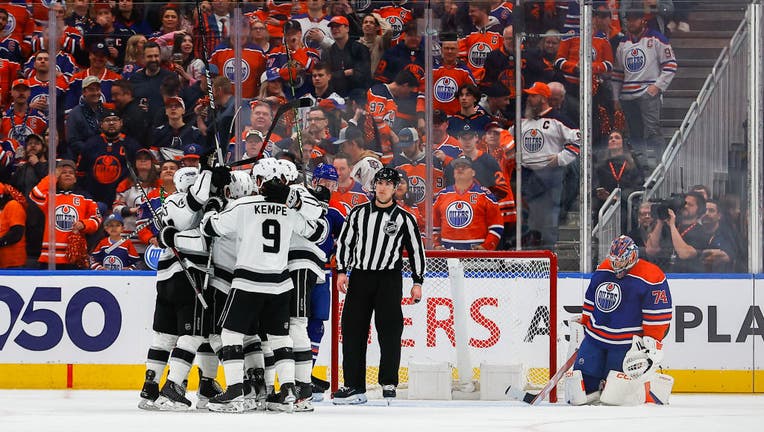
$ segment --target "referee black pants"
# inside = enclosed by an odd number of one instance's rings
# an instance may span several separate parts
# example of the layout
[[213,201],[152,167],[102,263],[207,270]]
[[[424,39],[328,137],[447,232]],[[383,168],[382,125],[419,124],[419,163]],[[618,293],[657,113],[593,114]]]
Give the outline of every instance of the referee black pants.
[[402,279],[401,272],[396,270],[368,271],[355,269],[351,272],[341,320],[343,343],[343,369],[345,386],[366,390],[366,363],[367,341],[372,312],[375,317],[375,327],[377,331],[381,354],[378,381],[380,385],[392,384],[397,386],[401,351],[401,339],[403,328],[403,319],[401,307],[402,293]]

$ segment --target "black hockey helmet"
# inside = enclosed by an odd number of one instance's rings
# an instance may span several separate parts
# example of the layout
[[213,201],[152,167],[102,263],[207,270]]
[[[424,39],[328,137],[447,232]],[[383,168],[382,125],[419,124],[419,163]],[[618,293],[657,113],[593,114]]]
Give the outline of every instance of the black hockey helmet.
[[379,182],[377,181],[383,180],[391,182],[397,187],[401,180],[400,173],[396,170],[388,167],[384,167],[377,171],[374,177],[374,183]]

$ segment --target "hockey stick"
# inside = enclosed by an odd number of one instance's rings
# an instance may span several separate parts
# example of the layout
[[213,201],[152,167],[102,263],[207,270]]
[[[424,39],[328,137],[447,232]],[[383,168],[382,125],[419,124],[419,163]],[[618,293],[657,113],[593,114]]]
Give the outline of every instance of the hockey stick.
[[[168,247],[181,267],[196,294],[196,295],[204,309],[209,308],[193,277],[190,273],[187,266],[183,261],[178,251],[175,247]],[[140,180],[130,162],[126,160],[125,164],[127,167],[136,184],[152,215],[152,219],[156,224],[157,226],[161,225],[161,220],[155,210],[151,205],[151,203],[147,193],[140,183]]]
[[[201,2],[197,0],[196,5],[201,42],[201,58],[205,67],[205,74],[207,85],[207,94],[209,101],[209,108],[208,112],[216,149],[214,156],[216,156],[218,164],[223,163],[223,154],[219,136],[215,119],[216,115],[216,108],[212,82],[210,72],[210,67],[207,50],[206,42],[206,34],[203,14],[201,8]],[[215,167],[214,159],[208,164]]]
[[[287,34],[284,30],[283,40],[283,44],[287,58],[287,72],[289,76],[289,84],[291,91],[293,100],[296,99],[296,92],[294,84],[294,79],[292,75],[291,67],[292,59],[287,41]],[[301,126],[299,123],[299,116],[298,118],[299,111],[297,107],[294,107],[293,112],[296,129],[297,141],[300,154],[300,158],[302,158],[303,149],[301,133]],[[295,65],[295,75],[297,70]]]
[[557,385],[563,376],[573,365],[577,356],[578,350],[577,348],[572,355],[559,369],[550,379],[540,392],[540,393],[533,398],[530,403],[532,405],[539,405],[551,392]]
[[281,105],[276,112],[274,116],[270,127],[263,140],[263,144],[258,154],[252,157],[238,161],[233,162],[227,166],[234,167],[256,162],[261,159],[263,153],[272,134],[276,127],[281,116],[291,109],[310,107],[313,107],[313,100],[309,98],[300,98],[302,99],[293,100],[284,105]]
[[140,231],[153,223],[154,223],[153,219],[146,222],[135,227],[134,231],[127,236],[122,238],[105,249],[105,253],[109,254],[128,240],[136,236],[138,233]]

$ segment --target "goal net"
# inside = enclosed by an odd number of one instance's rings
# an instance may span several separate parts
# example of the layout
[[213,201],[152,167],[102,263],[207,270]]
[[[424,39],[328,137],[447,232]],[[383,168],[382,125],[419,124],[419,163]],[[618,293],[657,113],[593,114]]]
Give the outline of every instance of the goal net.
[[[409,297],[412,284],[408,261],[404,259],[402,306],[404,319],[399,385],[403,390],[409,385],[409,365],[447,363],[451,371],[454,398],[478,398],[463,393],[479,394],[481,365],[520,365],[526,389],[541,388],[556,371],[557,316],[556,305],[557,268],[556,255],[549,251],[492,252],[482,251],[427,251],[426,273],[421,303],[413,303]],[[329,372],[334,386],[342,385],[342,341],[339,321],[345,296],[336,290],[332,342],[332,360]],[[367,350],[366,389],[378,387],[379,348],[372,318]]]

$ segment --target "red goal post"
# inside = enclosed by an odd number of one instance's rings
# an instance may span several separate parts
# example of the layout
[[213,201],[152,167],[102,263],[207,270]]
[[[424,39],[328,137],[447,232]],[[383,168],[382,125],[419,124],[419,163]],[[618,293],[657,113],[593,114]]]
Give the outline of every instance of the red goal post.
[[[453,251],[426,251],[427,267],[421,302],[415,304],[408,296],[412,283],[407,259],[404,259],[402,304],[404,320],[399,387],[406,388],[408,381],[408,366],[410,362],[445,362],[452,366],[455,391],[470,392],[479,380],[481,364],[521,364],[527,374],[527,387],[531,389],[542,387],[557,370],[557,335],[559,324],[557,318],[557,256],[551,251]],[[334,390],[342,383],[340,318],[345,296],[334,287],[332,299],[331,362],[328,372]],[[377,386],[379,351],[372,319],[367,356],[367,389]],[[555,401],[555,391],[549,399]]]

